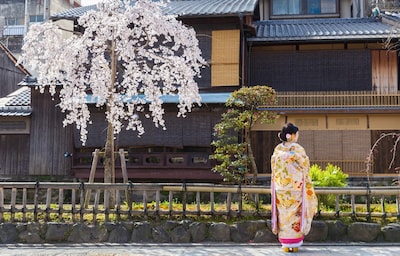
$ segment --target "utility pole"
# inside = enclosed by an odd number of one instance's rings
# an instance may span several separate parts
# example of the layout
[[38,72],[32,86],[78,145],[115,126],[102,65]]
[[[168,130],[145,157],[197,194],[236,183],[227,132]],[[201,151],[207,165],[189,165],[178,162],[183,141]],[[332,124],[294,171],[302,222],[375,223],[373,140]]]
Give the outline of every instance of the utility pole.
[[30,0],[25,0],[25,14],[24,31],[24,37],[26,36],[29,26],[29,11],[28,9],[30,4]]
[[47,17],[47,0],[44,0],[43,4],[44,6],[43,16],[43,20],[46,21]]

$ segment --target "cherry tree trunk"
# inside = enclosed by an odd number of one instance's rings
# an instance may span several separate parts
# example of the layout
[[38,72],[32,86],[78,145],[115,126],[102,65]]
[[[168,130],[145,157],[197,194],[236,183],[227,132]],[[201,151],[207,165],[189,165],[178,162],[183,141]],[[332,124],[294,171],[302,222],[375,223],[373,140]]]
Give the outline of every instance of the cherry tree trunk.
[[[111,121],[108,121],[107,130],[107,135],[105,148],[104,169],[104,183],[115,183],[115,159],[114,150],[115,152],[114,143],[114,127]],[[108,102],[113,102],[113,93],[116,80],[116,68],[118,55],[117,57],[115,50],[116,45],[115,44],[115,40],[112,40],[109,46],[111,61],[110,65],[111,69],[111,82],[109,86],[109,97]],[[110,195],[109,200],[110,206],[113,207],[115,200],[115,195],[114,191],[110,191]],[[107,105],[107,112],[111,114],[111,109],[110,105]]]
[[105,148],[104,161],[104,182],[107,183],[114,183],[115,181],[115,166],[114,145],[114,140],[113,127],[111,123],[108,123],[107,132],[107,136]]
[[[104,183],[115,183],[115,164],[114,143],[114,131],[113,127],[111,123],[108,123],[107,132],[107,136],[105,148],[104,161]],[[115,202],[115,194],[113,190],[107,192],[108,196],[105,195],[105,204],[110,206],[110,208],[114,208]]]

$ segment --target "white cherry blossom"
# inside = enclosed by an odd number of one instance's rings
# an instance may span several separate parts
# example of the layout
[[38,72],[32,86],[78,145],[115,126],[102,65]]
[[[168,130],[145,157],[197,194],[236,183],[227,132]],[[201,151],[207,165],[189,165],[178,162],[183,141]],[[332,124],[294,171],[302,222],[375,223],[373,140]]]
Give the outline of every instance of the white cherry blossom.
[[145,131],[140,118],[152,118],[155,126],[165,128],[164,114],[162,96],[170,94],[179,96],[177,116],[185,116],[197,102],[200,106],[200,98],[195,77],[199,77],[201,68],[205,65],[194,30],[184,25],[173,16],[162,14],[162,3],[149,0],[137,0],[132,6],[129,1],[109,0],[98,3],[98,11],[90,11],[78,18],[78,24],[84,29],[84,33],[65,38],[60,28],[54,22],[32,25],[25,39],[22,56],[19,61],[36,73],[40,91],[44,93],[44,88],[48,88],[53,97],[59,87],[60,107],[66,115],[63,125],[75,124],[80,131],[82,144],[86,142],[88,134],[87,129],[90,124],[90,111],[87,104],[88,95],[96,100],[96,106],[105,108],[105,118],[112,127],[114,135],[124,129],[135,130],[139,136]]

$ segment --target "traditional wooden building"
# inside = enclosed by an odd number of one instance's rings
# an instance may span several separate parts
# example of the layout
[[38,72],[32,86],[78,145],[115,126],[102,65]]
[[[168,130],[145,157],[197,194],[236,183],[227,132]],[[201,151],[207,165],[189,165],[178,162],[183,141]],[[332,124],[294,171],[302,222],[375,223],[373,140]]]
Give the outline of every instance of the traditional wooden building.
[[[166,13],[178,14],[184,23],[194,27],[197,32],[204,59],[213,64],[203,70],[202,77],[198,82],[203,106],[195,108],[186,118],[177,118],[177,97],[167,97],[163,99],[166,110],[165,118],[167,130],[155,128],[150,120],[144,120],[145,134],[138,138],[136,133],[132,131],[123,131],[116,140],[117,147],[122,148],[127,152],[126,161],[128,175],[131,180],[182,180],[221,181],[221,175],[211,172],[212,164],[208,158],[212,151],[211,144],[214,125],[218,122],[223,111],[225,102],[230,92],[244,85],[244,57],[240,55],[242,47],[246,44],[244,34],[251,30],[245,23],[251,20],[257,1],[243,1],[236,0],[221,4],[211,1],[171,1],[165,10]],[[89,127],[89,138],[84,147],[80,144],[78,131],[71,127],[62,128],[62,115],[57,108],[52,108],[57,104],[57,100],[53,101],[48,95],[43,95],[32,89],[32,109],[31,146],[29,175],[59,175],[63,173],[70,173],[73,177],[86,179],[89,175],[94,150],[103,148],[105,144],[106,126],[103,111],[96,109],[94,102],[91,116],[93,125]],[[55,22],[70,20],[74,21],[83,13],[97,6],[87,6],[68,10],[52,17]],[[96,172],[96,177],[101,178],[103,174],[101,160]],[[120,163],[118,158],[116,174],[117,178],[121,177]],[[36,83],[22,82],[27,85]],[[45,130],[46,138],[42,138]]]
[[[274,110],[280,114],[280,119],[273,126],[261,125],[254,128],[257,132],[255,141],[264,141],[256,144],[258,167],[262,166],[262,172],[270,173],[271,140],[277,143],[276,132],[286,122],[296,123],[301,131],[300,142],[306,149],[312,162],[324,167],[329,163],[337,165],[350,175],[366,175],[366,160],[373,145],[382,133],[399,132],[400,123],[399,88],[399,66],[398,47],[399,31],[390,20],[392,16],[378,13],[374,14],[363,6],[359,7],[368,17],[354,17],[354,1],[293,1],[300,5],[289,6],[288,1],[267,0],[258,2],[266,8],[260,10],[260,15],[268,18],[255,21],[256,35],[247,38],[250,55],[248,66],[248,84],[266,84],[275,88],[279,96],[278,104]],[[388,137],[378,145],[370,175],[395,175],[395,168],[400,166],[400,155],[396,157],[394,164],[389,168],[392,157],[392,150],[395,144],[393,137]]]
[[[297,124],[301,131],[300,143],[304,145],[312,162],[323,166],[329,163],[335,164],[351,175],[365,175],[365,160],[372,145],[382,132],[398,131],[400,113],[398,87],[398,60],[396,46],[390,51],[384,46],[389,37],[393,47],[400,36],[399,30],[392,25],[397,23],[390,20],[387,15],[372,16],[371,8],[359,3],[364,1],[338,0],[291,1],[275,0],[175,0],[170,1],[164,12],[177,14],[182,21],[196,30],[204,57],[209,63],[198,82],[203,103],[185,118],[176,118],[176,98],[165,97],[167,130],[155,129],[151,122],[145,123],[145,134],[139,139],[134,132],[122,132],[117,139],[117,145],[126,151],[128,175],[131,180],[154,180],[221,181],[219,175],[211,172],[212,164],[207,156],[212,152],[211,146],[213,127],[224,110],[224,104],[230,92],[243,86],[266,85],[274,87],[278,93],[278,105],[272,109],[280,114],[280,118],[275,125],[256,125],[253,130],[253,144],[259,172],[268,175],[270,171],[270,157],[273,149],[278,142],[277,133],[283,123],[289,121]],[[73,127],[62,128],[62,114],[56,107],[57,101],[32,89],[31,100],[29,170],[29,175],[68,175],[84,179],[88,177],[94,149],[104,147],[105,137],[105,123],[102,111],[93,108],[93,124],[90,128],[88,141],[84,148],[79,141],[79,135]],[[385,169],[391,158],[390,151],[393,141],[382,142],[372,171],[377,175],[395,175],[394,169]],[[56,21],[74,21],[83,13],[97,6],[88,6],[61,12],[51,18]],[[97,173],[99,179],[103,175],[100,164]],[[122,176],[117,168],[117,178]]]
[[0,42],[0,177],[18,176],[27,174],[29,163],[28,159],[29,155],[29,144],[30,122],[29,117],[31,113],[30,100],[30,88],[19,88],[18,83],[26,76],[31,74],[21,65],[16,66],[16,59],[8,49]]

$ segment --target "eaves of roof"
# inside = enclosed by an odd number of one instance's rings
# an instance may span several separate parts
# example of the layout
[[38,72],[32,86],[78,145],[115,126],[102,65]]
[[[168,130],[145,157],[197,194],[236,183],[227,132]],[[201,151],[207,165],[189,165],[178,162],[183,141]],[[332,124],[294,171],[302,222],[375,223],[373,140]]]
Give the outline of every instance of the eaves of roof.
[[21,87],[21,88],[6,96],[7,97],[0,98],[0,116],[28,116],[32,113],[30,95],[31,97],[30,91],[31,89],[27,87]]
[[[201,103],[209,104],[214,103],[223,103],[223,105],[231,94],[230,92],[217,92],[215,93],[199,93],[201,98]],[[24,86],[32,88],[38,86],[37,79],[34,77],[29,77],[27,76],[24,80],[19,83],[20,86]],[[177,95],[165,95],[160,97],[162,99],[164,103],[179,103],[179,96]],[[92,95],[90,93],[86,98],[86,103],[91,104],[93,104],[97,103],[98,99]],[[145,95],[140,95],[136,97],[138,97],[143,100],[144,96]],[[130,99],[125,98],[124,100],[129,101]]]
[[[189,17],[232,16],[236,16],[240,13],[244,15],[252,15],[259,0],[170,0],[163,9],[164,13],[167,14],[176,15],[180,17]],[[97,10],[97,5],[91,5],[87,6],[69,9],[54,15],[49,19],[56,20],[65,19],[74,20],[78,18],[88,11]],[[135,4],[133,0],[131,4]]]
[[256,27],[256,36],[247,39],[251,42],[278,42],[282,43],[286,42],[303,41],[311,42],[316,41],[331,41],[335,40],[348,41],[358,41],[385,40],[390,37],[393,38],[400,38],[400,29],[384,23],[379,19],[373,17],[371,18],[358,18],[344,19],[340,18],[322,19],[285,20],[273,20],[259,21],[254,24]]
[[14,117],[19,116],[17,117],[24,116],[30,116],[32,112],[32,110],[30,106],[29,107],[25,106],[11,106],[7,107],[0,107],[0,116],[4,117],[6,116],[10,117]]
[[[220,92],[222,93],[200,93],[201,101],[202,104],[225,104],[231,93],[224,93]],[[159,98],[166,104],[170,103],[175,104],[179,103],[179,96],[177,95],[164,95]],[[89,104],[96,104],[98,100],[95,96],[91,95],[87,95],[86,99],[86,103]],[[129,98],[124,98],[123,100],[127,102],[128,102],[135,99]],[[139,95],[135,97],[137,97],[140,99],[144,99],[144,95]]]

